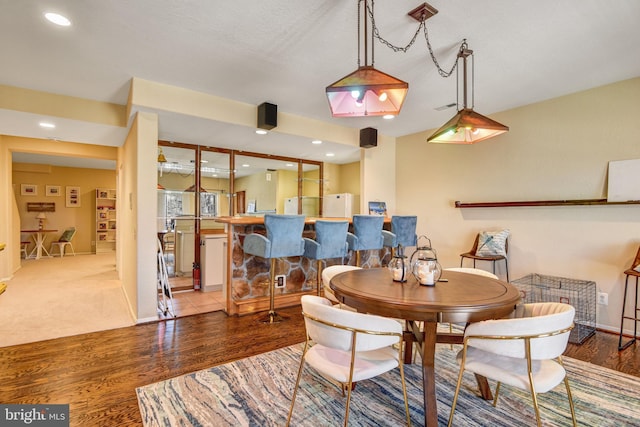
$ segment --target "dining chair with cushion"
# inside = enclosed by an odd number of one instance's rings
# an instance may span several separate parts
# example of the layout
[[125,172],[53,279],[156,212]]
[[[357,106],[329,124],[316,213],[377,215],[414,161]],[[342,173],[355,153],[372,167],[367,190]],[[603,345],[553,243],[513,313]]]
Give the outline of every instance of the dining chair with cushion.
[[348,246],[347,241],[348,221],[340,221],[318,220],[315,223],[315,240],[304,237],[304,257],[316,260],[316,273],[317,294],[321,295],[322,290],[321,277],[323,260],[340,258],[342,264],[345,256],[347,255]]
[[380,215],[361,215],[359,214],[352,217],[353,229],[353,233],[349,232],[347,235],[348,248],[356,253],[356,265],[361,267],[361,251],[366,250],[377,250],[382,249],[384,241],[382,232],[384,221],[384,217]]
[[492,273],[496,274],[496,262],[501,260],[505,261],[506,280],[509,281],[508,257],[508,244],[509,230],[503,230],[499,231],[482,231],[476,235],[472,248],[467,252],[460,254],[460,267],[463,267],[463,262],[465,258],[473,259],[473,268],[476,268],[476,261],[487,261],[492,262]]
[[343,308],[347,307],[340,302],[335,296],[332,289],[330,287],[330,282],[333,277],[338,274],[343,272],[361,269],[361,267],[348,265],[335,265],[327,267],[323,270],[322,275],[322,280],[324,291],[324,296],[332,302],[340,304],[340,307]]
[[552,302],[521,304],[516,309],[513,318],[481,321],[469,324],[464,333],[463,349],[457,355],[460,368],[448,425],[452,426],[457,400],[465,371],[497,381],[493,406],[497,404],[501,383],[531,392],[537,425],[541,426],[540,415],[537,394],[548,392],[564,381],[569,403],[573,425],[576,426],[576,417],[568,379],[561,357],[566,348],[575,315],[575,308],[568,304]]
[[344,426],[348,426],[350,401],[353,383],[366,380],[398,368],[400,376],[404,399],[407,425],[411,425],[402,358],[402,326],[394,320],[383,317],[344,310],[332,305],[327,298],[309,295],[305,295],[300,298],[305,322],[306,337],[286,425],[289,426],[293,413],[297,393],[305,364],[325,378],[340,385],[343,395],[346,389],[347,395],[345,406]]
[[[495,279],[499,279],[499,277],[492,273],[481,269],[464,267],[451,267],[444,270],[448,271],[452,271],[465,273],[478,275]],[[449,322],[449,333],[453,333],[453,324]],[[453,348],[453,345],[450,347]]]
[[479,275],[496,279],[500,279],[497,275],[482,269],[465,267],[449,267],[451,268],[446,268],[445,270]]
[[58,240],[51,243],[49,251],[52,257],[54,255],[53,250],[54,247],[57,247],[61,257],[64,257],[65,253],[65,249],[68,245],[75,257],[75,252],[72,244],[72,240],[75,235],[76,231],[75,227],[71,227],[66,229],[62,234]]
[[260,320],[265,323],[273,323],[282,321],[285,318],[275,313],[275,285],[276,263],[277,259],[303,255],[305,246],[302,236],[305,220],[305,215],[290,215],[266,214],[264,217],[264,223],[266,230],[266,236],[256,233],[252,233],[246,236],[243,245],[243,251],[247,254],[265,258],[270,260],[270,277],[269,292],[270,296],[269,311],[268,315]]

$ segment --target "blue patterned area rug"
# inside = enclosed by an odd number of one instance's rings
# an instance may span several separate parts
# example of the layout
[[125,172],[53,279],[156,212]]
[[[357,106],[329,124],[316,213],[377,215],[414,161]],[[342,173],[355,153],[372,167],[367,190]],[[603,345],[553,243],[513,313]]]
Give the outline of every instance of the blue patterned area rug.
[[[144,426],[253,426],[260,427],[285,425],[302,348],[300,344],[141,387],[136,390]],[[570,380],[579,426],[640,426],[640,382],[638,378],[570,358],[563,358]],[[497,407],[479,397],[474,375],[465,373],[454,420],[454,426],[534,426],[535,420],[530,394],[503,385]],[[350,426],[400,426],[405,424],[404,408],[399,376],[397,369],[379,377],[358,383],[351,397]],[[345,400],[338,388],[305,368],[296,402],[292,426],[317,426],[342,425]],[[457,378],[456,347],[452,350],[448,345],[438,345],[436,360],[439,425],[446,425]],[[538,397],[544,426],[571,426],[571,419],[565,389],[562,384],[555,389]],[[412,424],[418,426],[424,425],[424,417],[420,365],[405,365]],[[490,381],[492,391],[496,384]]]

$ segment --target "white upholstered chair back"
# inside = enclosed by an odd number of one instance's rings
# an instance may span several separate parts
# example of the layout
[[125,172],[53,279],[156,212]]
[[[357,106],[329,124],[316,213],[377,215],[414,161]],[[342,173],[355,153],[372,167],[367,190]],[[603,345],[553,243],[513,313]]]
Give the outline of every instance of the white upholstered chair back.
[[[399,323],[392,319],[344,310],[333,306],[328,299],[310,295],[304,295],[301,299],[302,308],[305,315],[305,324],[308,335],[316,344],[320,344],[326,347],[333,348],[344,351],[350,351],[352,347],[352,329],[381,332],[402,333],[402,327]],[[380,335],[366,333],[356,333],[356,352],[368,351],[390,346],[399,342],[398,336]],[[309,316],[334,324],[339,327],[332,326],[313,320]]]
[[338,274],[343,272],[360,269],[362,268],[360,267],[348,265],[333,265],[327,267],[323,269],[321,274],[325,297],[336,303],[339,302],[336,298],[333,292],[330,287],[330,282],[333,277]]
[[[549,334],[569,328],[573,323],[575,312],[574,307],[565,303],[546,302],[540,303],[523,304],[517,311],[515,318],[483,321],[470,324],[465,331],[465,337],[474,336],[529,336]],[[553,359],[561,355],[565,351],[569,337],[570,329],[565,332],[557,335],[543,336],[531,339],[531,360],[540,360]],[[493,340],[469,338],[468,345],[492,353],[511,357],[526,358],[524,340],[510,339],[499,339]]]

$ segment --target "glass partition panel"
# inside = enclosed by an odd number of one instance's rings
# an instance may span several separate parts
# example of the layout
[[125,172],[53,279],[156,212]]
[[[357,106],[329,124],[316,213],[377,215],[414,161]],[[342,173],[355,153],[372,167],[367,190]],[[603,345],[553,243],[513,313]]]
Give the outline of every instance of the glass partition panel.
[[195,206],[195,148],[162,146],[162,151],[167,161],[163,163],[158,163],[158,216],[157,225],[158,237],[165,253],[168,272],[171,277],[191,275],[194,254]]
[[200,170],[201,176],[200,180],[201,184],[200,216],[201,220],[201,229],[224,228],[224,225],[214,221],[214,217],[229,215],[230,185],[230,155],[225,152],[214,151],[210,149],[201,147],[201,165]]
[[320,168],[318,165],[308,164],[303,164],[302,181],[302,214],[316,217],[320,216],[321,198],[321,189]]
[[[262,215],[266,213],[297,213],[298,179],[297,163],[281,160],[243,155],[236,155],[235,159],[234,204],[235,214],[246,215]],[[294,202],[296,207],[295,212],[291,211]]]

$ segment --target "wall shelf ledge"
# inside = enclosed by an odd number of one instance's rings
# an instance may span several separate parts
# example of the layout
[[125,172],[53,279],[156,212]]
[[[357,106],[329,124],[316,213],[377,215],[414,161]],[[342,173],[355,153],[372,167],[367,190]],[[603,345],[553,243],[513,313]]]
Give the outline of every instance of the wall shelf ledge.
[[455,201],[455,208],[481,208],[504,207],[521,207],[544,206],[563,206],[586,205],[636,205],[640,204],[640,200],[636,200],[615,202],[610,202],[605,199],[578,199],[574,200],[553,200],[531,201],[490,202],[467,202]]

